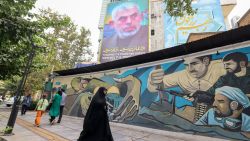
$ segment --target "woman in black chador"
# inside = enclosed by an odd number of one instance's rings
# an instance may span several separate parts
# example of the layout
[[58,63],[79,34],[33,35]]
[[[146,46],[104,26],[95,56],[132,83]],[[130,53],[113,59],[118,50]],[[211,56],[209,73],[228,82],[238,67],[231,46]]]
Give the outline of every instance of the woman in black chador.
[[106,101],[105,97],[107,92],[107,89],[103,87],[100,87],[94,96],[87,111],[86,115],[84,119],[83,129],[78,140],[79,141],[113,141],[113,139],[110,128],[109,123],[107,112],[107,108]]

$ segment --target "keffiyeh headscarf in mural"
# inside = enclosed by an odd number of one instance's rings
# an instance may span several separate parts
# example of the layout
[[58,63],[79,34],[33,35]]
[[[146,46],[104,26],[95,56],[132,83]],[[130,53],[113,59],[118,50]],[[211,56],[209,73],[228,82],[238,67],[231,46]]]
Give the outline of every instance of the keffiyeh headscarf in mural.
[[247,96],[238,88],[228,86],[225,86],[218,88],[215,90],[215,94],[219,93],[220,94],[221,94],[225,96],[231,100],[236,101],[241,104],[244,108],[246,108],[250,106],[250,102]]

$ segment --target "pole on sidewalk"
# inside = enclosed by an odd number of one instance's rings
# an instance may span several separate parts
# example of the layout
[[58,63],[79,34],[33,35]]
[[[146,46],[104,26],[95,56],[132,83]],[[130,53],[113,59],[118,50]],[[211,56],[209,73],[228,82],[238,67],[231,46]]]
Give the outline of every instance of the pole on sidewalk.
[[35,49],[36,47],[33,42],[30,36],[30,39],[32,47],[31,51],[29,55],[28,61],[25,67],[24,71],[23,76],[18,86],[16,94],[14,100],[14,104],[13,104],[11,113],[6,127],[4,131],[4,134],[7,135],[11,135],[13,130],[18,113],[20,101],[21,99],[21,93],[23,89],[26,82],[27,77],[31,66],[32,64],[33,59],[35,55]]

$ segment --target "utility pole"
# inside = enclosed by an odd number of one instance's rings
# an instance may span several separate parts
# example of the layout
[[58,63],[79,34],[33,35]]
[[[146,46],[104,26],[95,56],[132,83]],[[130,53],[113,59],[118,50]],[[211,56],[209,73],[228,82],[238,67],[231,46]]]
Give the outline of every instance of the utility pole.
[[19,106],[21,98],[21,93],[23,89],[26,82],[27,77],[31,66],[32,64],[33,59],[35,55],[35,49],[39,46],[34,45],[34,44],[31,38],[32,38],[30,35],[30,40],[32,48],[30,53],[29,56],[28,61],[25,67],[22,79],[21,80],[19,85],[18,86],[16,94],[14,99],[14,103],[12,107],[12,111],[11,111],[9,119],[6,127],[4,131],[4,135],[10,135],[14,133],[12,133],[15,123],[16,119],[18,114]]

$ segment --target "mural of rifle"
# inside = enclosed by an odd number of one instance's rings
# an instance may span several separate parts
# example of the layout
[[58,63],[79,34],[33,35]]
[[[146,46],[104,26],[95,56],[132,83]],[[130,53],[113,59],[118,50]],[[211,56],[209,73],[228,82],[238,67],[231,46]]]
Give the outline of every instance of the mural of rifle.
[[[162,82],[160,83],[159,83],[157,87],[158,93],[160,100],[160,102],[162,105],[164,100],[165,100],[168,102],[163,104],[166,105],[164,107],[168,109],[169,112],[171,112],[171,114],[175,114],[175,96],[177,96],[173,94],[178,94],[177,92],[170,90],[172,91],[164,90],[164,83]],[[181,61],[178,61],[174,63],[170,66],[164,71],[164,75],[167,75],[175,72],[178,67],[183,63],[183,60],[179,60]],[[172,101],[170,105],[168,99],[164,99],[163,96],[163,92],[164,94],[165,92],[170,93],[168,94],[174,95]],[[154,68],[157,70],[158,69],[162,69],[161,65],[158,65]],[[180,94],[179,96],[181,96]]]
[[[164,85],[162,81],[161,83],[157,84],[158,95],[160,100],[160,104],[164,103],[163,102],[163,95],[162,90],[164,89]],[[157,71],[157,69],[161,69],[163,68],[159,65],[158,64],[155,68]]]
[[[168,90],[162,89],[160,90],[162,94],[162,92],[167,93],[168,93],[172,95],[173,95],[172,102],[172,109],[171,113],[174,114],[175,114],[175,100],[176,96],[183,97],[184,96],[189,97],[189,95],[188,94],[180,93],[172,90]],[[159,90],[158,88],[157,90]]]
[[[161,92],[165,92],[170,94],[174,96],[173,99],[173,103],[175,103],[175,96],[190,98],[194,98],[193,105],[194,103],[195,111],[195,115],[193,121],[194,122],[198,121],[207,111],[211,107],[214,100],[214,96],[204,91],[197,91],[194,93],[192,95],[183,93],[177,92],[173,90],[166,90],[162,89]],[[175,112],[174,110],[175,104],[173,104],[173,113],[172,111],[173,115]]]

